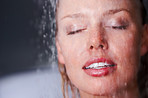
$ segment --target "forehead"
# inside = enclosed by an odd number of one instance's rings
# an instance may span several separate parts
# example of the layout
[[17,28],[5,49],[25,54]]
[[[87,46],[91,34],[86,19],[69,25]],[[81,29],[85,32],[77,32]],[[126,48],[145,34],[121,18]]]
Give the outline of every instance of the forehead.
[[81,13],[81,12],[85,13],[85,11],[90,13],[93,12],[91,13],[95,13],[99,12],[100,14],[108,10],[117,9],[123,9],[121,8],[129,10],[134,13],[134,11],[140,10],[139,9],[140,2],[137,2],[140,0],[59,0],[58,15],[59,17],[63,17],[63,15],[73,14],[77,13]]

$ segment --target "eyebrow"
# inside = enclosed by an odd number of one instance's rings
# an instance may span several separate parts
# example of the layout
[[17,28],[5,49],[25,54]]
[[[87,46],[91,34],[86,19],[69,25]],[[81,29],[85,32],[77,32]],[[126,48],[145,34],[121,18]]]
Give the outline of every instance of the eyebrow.
[[119,12],[124,11],[130,13],[132,13],[127,9],[122,8],[120,9],[115,9],[107,11],[103,14],[104,16],[109,15],[115,14]]
[[[127,9],[122,8],[120,9],[115,9],[109,10],[104,13],[103,12],[103,16],[112,15],[117,13],[123,11],[130,13],[132,13]],[[73,14],[67,15],[61,18],[61,20],[62,20],[66,18],[74,18],[74,19],[86,17],[83,13],[77,13]]]
[[66,18],[80,18],[85,17],[85,15],[81,13],[74,13],[76,14],[67,15],[60,19],[62,20]]

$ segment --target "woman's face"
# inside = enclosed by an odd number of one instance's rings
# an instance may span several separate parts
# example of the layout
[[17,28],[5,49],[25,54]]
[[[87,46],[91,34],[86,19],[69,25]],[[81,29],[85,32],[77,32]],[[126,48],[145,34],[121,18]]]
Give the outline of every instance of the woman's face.
[[103,95],[114,94],[114,92],[120,91],[126,89],[130,89],[136,85],[136,76],[138,68],[140,62],[140,57],[143,53],[142,44],[142,38],[141,38],[143,30],[141,19],[140,7],[135,0],[75,0],[60,0],[58,11],[57,19],[58,25],[58,29],[56,42],[58,53],[58,58],[60,63],[65,64],[68,76],[73,84],[79,89],[80,93],[83,92],[96,95]]

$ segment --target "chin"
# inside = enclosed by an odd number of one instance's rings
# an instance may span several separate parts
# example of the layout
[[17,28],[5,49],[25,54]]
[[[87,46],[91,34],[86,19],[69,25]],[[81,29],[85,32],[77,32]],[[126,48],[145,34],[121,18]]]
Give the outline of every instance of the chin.
[[104,86],[100,87],[99,87],[90,91],[85,92],[95,96],[111,96],[117,93],[118,92],[118,88],[116,87],[111,87],[113,86],[107,87],[102,87]]
[[124,91],[128,88],[128,85],[125,83],[129,83],[130,79],[129,80],[128,82],[127,80],[122,78],[122,79],[119,78],[120,81],[116,81],[118,80],[103,78],[105,79],[99,79],[95,80],[92,82],[93,81],[88,81],[87,84],[84,85],[87,85],[94,84],[90,86],[87,86],[87,88],[83,87],[85,88],[82,87],[82,91],[88,94],[96,96],[112,96],[120,93]]

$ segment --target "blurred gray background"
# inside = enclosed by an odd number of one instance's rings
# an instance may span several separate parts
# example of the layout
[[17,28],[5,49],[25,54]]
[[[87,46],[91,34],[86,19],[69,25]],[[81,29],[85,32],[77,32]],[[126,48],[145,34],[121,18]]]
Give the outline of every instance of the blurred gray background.
[[[55,55],[53,55],[54,50],[55,51],[53,43],[54,39],[51,37],[55,36],[50,32],[54,29],[53,28],[49,26],[52,19],[49,22],[49,18],[46,16],[49,16],[48,12],[50,11],[51,7],[50,8],[50,3],[45,6],[47,4],[44,2],[48,0],[1,0],[0,3],[0,59],[0,98],[62,98],[61,85],[61,79],[57,67]],[[46,22],[49,23],[45,26],[46,30],[44,30],[44,25]],[[52,18],[54,16],[52,12],[51,14]]]
[[[0,76],[2,76],[17,72],[25,71],[27,70],[31,70],[37,67],[39,61],[39,57],[37,56],[42,52],[40,51],[44,51],[44,46],[43,48],[39,48],[40,45],[42,44],[41,37],[38,33],[39,29],[38,26],[40,23],[41,18],[43,13],[43,9],[42,9],[44,1],[44,0],[41,1],[43,2],[36,0],[1,0],[0,3],[0,49]],[[47,62],[48,57],[43,57],[45,58],[43,62]]]

